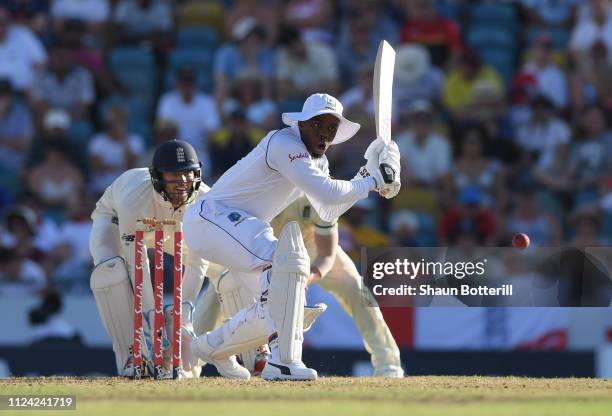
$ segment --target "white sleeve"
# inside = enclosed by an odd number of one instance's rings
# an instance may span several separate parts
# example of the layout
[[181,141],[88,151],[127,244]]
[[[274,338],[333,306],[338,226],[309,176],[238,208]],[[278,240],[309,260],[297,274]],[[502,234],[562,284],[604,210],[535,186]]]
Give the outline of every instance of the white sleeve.
[[352,206],[355,202],[368,196],[369,191],[375,187],[375,183],[372,177],[355,179],[349,181],[333,179],[315,165],[303,146],[276,139],[272,137],[268,145],[267,162],[269,166],[291,181],[297,187],[304,192],[321,218],[327,221],[333,221]]
[[47,60],[47,54],[43,44],[33,32],[29,29],[24,27],[20,27],[22,36],[24,50],[30,59],[32,64],[36,65],[40,64],[44,64]]
[[209,97],[202,97],[202,108],[204,111],[205,117],[203,117],[203,122],[205,130],[208,132],[216,130],[220,128],[221,124],[218,112],[215,104],[213,99]]

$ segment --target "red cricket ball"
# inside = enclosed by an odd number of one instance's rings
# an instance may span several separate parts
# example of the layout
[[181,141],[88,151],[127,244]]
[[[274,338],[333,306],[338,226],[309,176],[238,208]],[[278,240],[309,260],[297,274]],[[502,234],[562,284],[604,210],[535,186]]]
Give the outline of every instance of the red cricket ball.
[[515,233],[512,239],[512,245],[517,248],[523,249],[528,247],[530,243],[530,239],[529,239],[528,235],[527,235],[523,233]]

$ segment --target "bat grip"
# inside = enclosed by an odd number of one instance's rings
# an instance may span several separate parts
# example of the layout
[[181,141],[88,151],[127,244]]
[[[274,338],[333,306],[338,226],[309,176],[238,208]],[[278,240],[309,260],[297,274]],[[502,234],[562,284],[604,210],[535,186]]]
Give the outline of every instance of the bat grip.
[[386,184],[390,184],[394,182],[396,173],[392,167],[389,164],[383,163],[380,164],[380,169],[383,179]]

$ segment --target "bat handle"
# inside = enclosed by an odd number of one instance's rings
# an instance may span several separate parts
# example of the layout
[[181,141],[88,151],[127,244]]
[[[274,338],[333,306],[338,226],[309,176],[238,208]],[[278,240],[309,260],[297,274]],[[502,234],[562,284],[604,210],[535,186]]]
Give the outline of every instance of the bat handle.
[[394,182],[396,173],[394,169],[388,164],[384,163],[380,163],[380,169],[384,182],[388,184]]

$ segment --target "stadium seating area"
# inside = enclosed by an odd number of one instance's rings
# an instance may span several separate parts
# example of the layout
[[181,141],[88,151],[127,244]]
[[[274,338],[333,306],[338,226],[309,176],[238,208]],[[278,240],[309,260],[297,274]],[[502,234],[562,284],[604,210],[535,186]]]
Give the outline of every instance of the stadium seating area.
[[[577,1],[349,0],[326,1],[316,0],[51,0],[47,2],[0,0],[0,217],[0,297],[4,287],[22,286],[27,293],[53,285],[86,289],[91,262],[87,249],[89,214],[102,191],[116,175],[129,168],[147,166],[152,146],[175,135],[193,143],[205,164],[205,182],[210,185],[226,169],[227,157],[217,158],[212,150],[221,151],[245,133],[231,124],[247,120],[250,135],[280,127],[280,112],[297,109],[310,93],[324,91],[340,97],[348,117],[363,124],[356,138],[328,154],[333,175],[349,180],[362,163],[362,153],[374,136],[370,73],[379,40],[388,38],[398,53],[394,91],[395,102],[393,133],[404,158],[402,193],[391,202],[373,195],[342,218],[341,244],[357,257],[361,245],[452,245],[467,238],[482,245],[508,245],[513,232],[527,232],[535,245],[547,246],[565,243],[587,246],[607,245],[612,226],[612,129],[612,3],[604,0]],[[173,100],[186,109],[201,102],[214,104],[196,120],[186,117]]]

